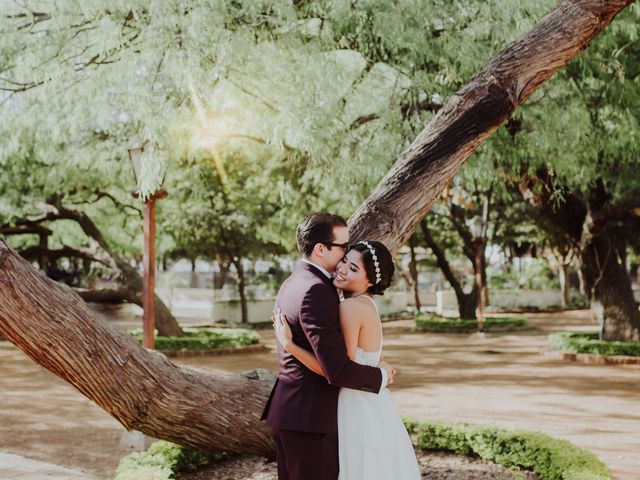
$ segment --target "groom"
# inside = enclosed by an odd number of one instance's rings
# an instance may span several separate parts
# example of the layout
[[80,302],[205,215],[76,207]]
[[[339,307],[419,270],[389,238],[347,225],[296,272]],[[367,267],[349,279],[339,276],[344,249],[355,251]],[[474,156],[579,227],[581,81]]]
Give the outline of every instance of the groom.
[[331,276],[348,248],[349,235],[345,219],[328,213],[314,213],[303,219],[298,226],[296,236],[298,247],[304,257],[281,287],[276,300],[276,307],[282,310],[292,330],[294,343],[315,353],[327,379],[312,372],[278,345],[279,374],[262,416],[273,430],[277,446],[278,476],[279,480],[337,480],[339,471],[337,425],[337,408],[339,388],[343,387],[376,393],[393,380],[394,372],[388,364],[381,361],[378,368],[357,364],[349,359],[340,327],[338,315],[339,298]]

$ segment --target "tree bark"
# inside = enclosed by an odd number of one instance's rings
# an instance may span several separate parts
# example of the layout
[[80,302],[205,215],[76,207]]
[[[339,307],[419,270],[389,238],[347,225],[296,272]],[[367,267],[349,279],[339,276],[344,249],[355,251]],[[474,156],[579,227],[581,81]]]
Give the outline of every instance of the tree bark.
[[230,270],[229,266],[229,262],[223,260],[223,259],[220,255],[216,255],[216,260],[219,266],[220,271],[214,278],[214,290],[218,289],[222,289],[226,283]]
[[135,294],[125,287],[117,289],[112,289],[108,288],[100,289],[95,289],[74,288],[74,290],[85,302],[100,303],[119,303],[126,302],[135,303],[130,301]]
[[520,39],[512,43],[495,56],[485,68],[476,75],[443,106],[407,150],[401,154],[391,169],[374,191],[349,219],[351,241],[367,238],[379,240],[394,252],[403,244],[462,165],[483,141],[511,116],[515,109],[524,103],[537,88],[581,52],[632,0],[566,0],[558,3],[536,26]]
[[269,380],[215,374],[173,364],[162,354],[141,348],[130,335],[115,330],[95,316],[71,289],[44,276],[13,251],[0,244],[0,334],[15,344],[36,362],[68,382],[114,417],[126,428],[209,452],[225,451],[255,453],[273,457],[275,451],[270,431],[259,419],[262,407],[271,387]]
[[414,237],[410,235],[409,239],[410,255],[410,261],[409,268],[415,300],[416,310],[419,315],[421,308],[419,293],[418,275],[416,257],[415,250],[415,246],[416,248]]
[[96,257],[94,252],[85,248],[75,248],[64,246],[59,249],[49,249],[45,243],[41,243],[37,246],[28,247],[18,252],[22,257],[30,261],[37,260],[41,270],[47,272],[47,265],[54,263],[61,258],[79,258],[100,263],[104,265],[110,266],[110,263],[100,258]]
[[248,324],[248,304],[246,296],[246,282],[244,269],[242,263],[242,258],[237,256],[232,256],[232,262],[236,269],[237,274],[238,278],[238,289],[240,298],[241,308],[241,316],[243,324]]
[[523,197],[527,200],[538,210],[539,214],[572,241],[578,254],[581,277],[584,293],[591,303],[592,310],[600,322],[602,339],[610,341],[640,342],[640,313],[631,288],[631,283],[625,267],[620,262],[618,257],[619,239],[609,229],[607,223],[611,220],[607,215],[617,209],[615,204],[609,205],[610,198],[601,184],[593,188],[588,199],[584,200],[571,192],[565,192],[564,203],[556,207],[552,206],[550,178],[546,172],[539,171],[536,179],[524,176],[519,187]]
[[465,293],[459,281],[454,274],[446,258],[444,251],[438,246],[430,232],[427,222],[424,219],[420,224],[424,239],[426,243],[435,255],[438,266],[453,289],[455,293],[458,305],[459,313],[461,319],[477,319],[476,310],[477,296],[478,292],[475,285],[470,293]]
[[640,312],[634,297],[629,276],[625,266],[620,263],[618,258],[616,241],[602,225],[595,224],[590,210],[585,219],[580,252],[580,267],[582,274],[586,293],[591,302],[591,306],[601,326],[601,339],[609,341],[640,342]]
[[191,267],[190,284],[190,288],[196,288],[197,286],[196,262],[196,258],[194,257],[192,258],[191,259]]

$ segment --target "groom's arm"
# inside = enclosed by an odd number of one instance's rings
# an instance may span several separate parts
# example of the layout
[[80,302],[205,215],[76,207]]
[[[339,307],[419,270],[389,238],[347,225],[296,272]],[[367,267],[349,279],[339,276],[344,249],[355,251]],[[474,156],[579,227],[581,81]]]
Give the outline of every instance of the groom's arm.
[[307,293],[302,302],[299,319],[301,326],[311,345],[315,355],[329,383],[341,387],[378,393],[387,383],[386,372],[382,369],[358,364],[350,360],[347,354],[345,343],[339,327],[338,310],[336,303],[335,295],[326,285],[316,284]]

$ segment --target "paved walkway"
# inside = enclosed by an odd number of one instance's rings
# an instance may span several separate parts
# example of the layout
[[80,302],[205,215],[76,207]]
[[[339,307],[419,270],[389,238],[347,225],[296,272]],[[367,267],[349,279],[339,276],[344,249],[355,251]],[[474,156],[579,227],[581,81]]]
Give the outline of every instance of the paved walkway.
[[[436,334],[410,331],[411,322],[404,321],[385,323],[385,358],[399,370],[392,391],[400,413],[422,418],[498,425],[504,427],[542,431],[557,438],[563,438],[591,451],[604,461],[617,480],[640,480],[640,397],[639,393],[640,365],[588,365],[565,361],[545,354],[547,334],[552,331],[594,329],[595,325],[588,310],[560,313],[527,315],[535,329],[513,333],[463,334]],[[125,428],[73,388],[33,362],[20,351],[7,342],[0,342],[0,450],[20,454],[35,459],[89,472],[99,479],[111,479],[120,458],[131,451],[120,442]],[[274,369],[276,364],[271,330],[259,332],[271,349],[263,352],[213,357],[181,359],[180,363],[203,367],[222,372],[238,372],[258,367]],[[6,478],[0,468],[0,479]]]
[[94,480],[95,477],[90,476],[82,472],[61,467],[51,464],[4,452],[0,452],[0,478],[10,480]]

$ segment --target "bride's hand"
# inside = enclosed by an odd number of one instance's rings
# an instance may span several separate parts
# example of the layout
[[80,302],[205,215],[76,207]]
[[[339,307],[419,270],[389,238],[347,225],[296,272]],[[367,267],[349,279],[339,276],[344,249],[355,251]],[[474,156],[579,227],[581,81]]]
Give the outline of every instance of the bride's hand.
[[271,318],[273,323],[274,328],[274,332],[277,340],[283,348],[287,351],[289,347],[292,342],[292,332],[290,327],[284,315],[280,313],[280,310],[278,309]]

